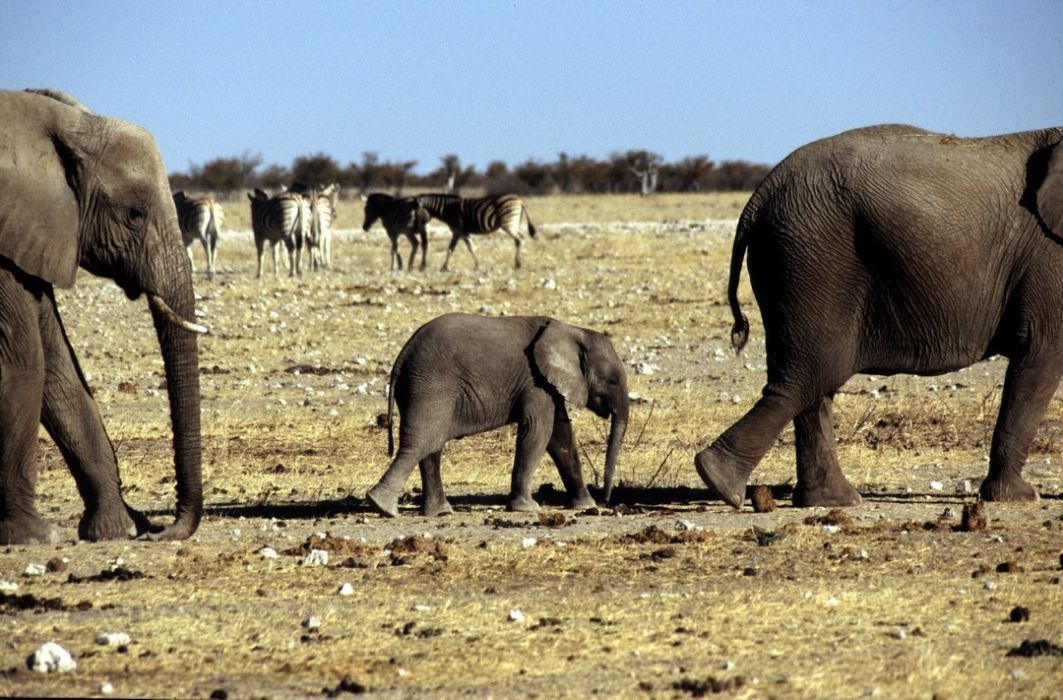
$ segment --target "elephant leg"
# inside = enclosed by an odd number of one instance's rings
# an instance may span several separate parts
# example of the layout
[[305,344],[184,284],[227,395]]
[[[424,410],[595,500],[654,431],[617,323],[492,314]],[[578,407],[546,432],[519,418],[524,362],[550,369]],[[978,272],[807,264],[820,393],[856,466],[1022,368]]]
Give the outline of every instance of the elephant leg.
[[570,422],[561,416],[556,416],[551,437],[546,450],[557,467],[558,471],[569,497],[568,508],[578,509],[593,507],[597,505],[589,493],[584,482],[578,454],[578,450]]
[[116,455],[106,431],[97,405],[91,395],[66,334],[51,293],[43,295],[40,311],[40,333],[47,371],[44,379],[41,421],[62,454],[74,478],[86,509],[78,528],[79,538],[92,541],[133,537],[149,530],[150,524],[147,518],[127,506],[122,497]]
[[990,501],[1029,501],[1038,499],[1038,493],[1021,475],[1031,443],[1044,413],[1059,385],[1063,367],[1063,355],[1058,352],[1056,344],[1051,344],[1051,349],[1043,350],[1040,355],[1029,355],[1011,360],[1005,378],[1000,409],[991,447],[989,473],[980,488],[980,498]]
[[400,446],[398,453],[383,476],[366,494],[365,498],[374,509],[382,515],[389,517],[398,517],[398,499],[410,474],[418,463],[427,456],[421,451],[416,451]]
[[11,271],[5,261],[0,263],[0,357],[0,544],[56,543],[60,541],[60,530],[40,516],[35,507],[37,475],[37,440],[45,372],[45,365],[37,316],[38,298],[17,279],[22,274]]
[[749,476],[759,461],[770,448],[778,435],[789,422],[804,408],[783,385],[770,383],[763,389],[763,394],[751,410],[715,440],[711,446],[698,453],[695,459],[695,465],[699,474],[715,495],[734,507],[740,507],[745,497],[745,487]]
[[798,507],[811,507],[816,506],[833,507],[858,505],[861,501],[860,495],[845,478],[839,466],[833,430],[832,396],[824,396],[816,407],[800,414],[794,418],[796,442],[797,482],[793,497],[793,504]]
[[451,514],[453,510],[446,498],[442,483],[440,471],[441,451],[437,451],[419,462],[422,481],[423,501],[421,511],[423,516],[435,516]]
[[550,442],[553,429],[554,417],[553,399],[542,391],[528,400],[518,424],[515,456],[512,477],[510,501],[507,507],[509,511],[528,512],[538,511],[539,507],[532,497],[532,483],[535,471]]

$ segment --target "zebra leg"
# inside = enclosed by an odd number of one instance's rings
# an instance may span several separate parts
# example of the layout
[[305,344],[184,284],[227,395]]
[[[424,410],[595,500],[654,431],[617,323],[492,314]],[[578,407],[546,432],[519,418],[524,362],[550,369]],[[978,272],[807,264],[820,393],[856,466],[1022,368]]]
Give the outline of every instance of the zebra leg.
[[190,242],[186,247],[186,253],[189,260],[190,266],[193,273],[196,271],[192,251],[192,245]]
[[474,269],[478,271],[479,267],[478,260],[473,247],[470,236],[466,235],[463,239],[467,249],[473,259],[474,265]]
[[418,242],[414,233],[412,232],[407,232],[407,237],[411,245],[411,251],[406,266],[407,272],[412,270],[418,247]]
[[256,237],[255,242],[257,253],[257,268],[256,279],[261,278],[263,265],[264,245],[264,241]]
[[213,280],[214,272],[213,262],[212,260],[209,242],[207,238],[202,238],[201,240],[207,264],[207,276],[208,280]]
[[428,238],[426,229],[422,228],[420,231],[422,261],[420,268],[423,272],[426,268],[426,258],[428,246]]
[[441,269],[443,271],[448,271],[449,262],[456,246],[461,237],[460,233],[453,233],[451,241],[450,241],[444,263]]
[[520,257],[522,242],[520,235],[511,231],[508,227],[503,227],[504,232],[511,237],[515,244],[515,260],[514,265],[515,269],[521,269],[521,262]]
[[398,238],[397,233],[394,237],[389,235],[391,246],[391,258],[389,271],[395,271],[396,267],[400,271],[402,271],[402,260],[398,250]]

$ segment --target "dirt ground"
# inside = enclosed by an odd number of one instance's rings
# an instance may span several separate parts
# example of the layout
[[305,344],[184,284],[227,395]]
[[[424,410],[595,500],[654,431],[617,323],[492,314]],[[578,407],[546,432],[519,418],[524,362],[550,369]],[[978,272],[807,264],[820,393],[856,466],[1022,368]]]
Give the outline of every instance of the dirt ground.
[[[754,484],[771,485],[778,508],[763,514],[710,501],[693,467],[693,456],[751,406],[765,378],[763,334],[747,282],[742,299],[752,324],[751,342],[740,357],[733,354],[725,292],[731,237],[744,195],[537,197],[527,202],[540,236],[524,245],[524,269],[512,270],[513,244],[501,234],[476,240],[481,269],[459,248],[449,273],[438,272],[449,233],[433,225],[428,272],[389,273],[387,239],[380,227],[363,234],[360,203],[342,203],[331,270],[257,280],[244,202],[232,202],[215,282],[204,280],[202,250],[194,250],[201,320],[212,329],[200,342],[207,514],[195,537],[182,543],[74,542],[81,501],[57,451],[42,431],[39,507],[71,539],[57,546],[0,547],[0,583],[0,611],[0,694],[9,696],[324,697],[366,692],[386,696],[584,697],[1046,698],[1063,696],[1063,409],[1057,396],[1041,426],[1025,474],[1043,500],[1021,505],[988,504],[985,530],[960,525],[984,472],[1006,364],[1000,358],[940,377],[854,377],[837,396],[835,426],[843,468],[865,503],[841,512],[790,507],[794,440],[787,430],[753,475]],[[399,348],[420,324],[452,310],[493,314],[546,314],[610,333],[626,365],[634,403],[612,509],[565,511],[559,477],[547,459],[538,470],[540,514],[505,513],[514,438],[511,428],[451,443],[443,455],[443,478],[456,514],[431,520],[418,516],[419,479],[412,476],[400,519],[371,514],[360,498],[387,467],[386,431],[378,426],[388,371]],[[75,290],[58,293],[62,313],[117,450],[128,502],[159,523],[172,517],[174,491],[163,370],[145,302],[128,302],[114,284],[82,275]],[[574,420],[588,480],[599,479],[608,425],[583,410]],[[39,674],[27,669],[27,657],[49,640],[71,652],[78,667],[67,674]],[[130,636],[110,645],[97,643],[108,632]]]

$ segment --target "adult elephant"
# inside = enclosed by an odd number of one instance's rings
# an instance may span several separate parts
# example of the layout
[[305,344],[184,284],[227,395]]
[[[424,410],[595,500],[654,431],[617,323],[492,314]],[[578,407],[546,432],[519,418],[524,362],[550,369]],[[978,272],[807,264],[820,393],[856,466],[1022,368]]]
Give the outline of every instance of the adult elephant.
[[72,472],[86,507],[77,532],[82,539],[97,540],[140,535],[150,529],[147,519],[126,505],[121,495],[116,456],[56,308],[53,287],[72,288],[78,266],[94,274],[113,279],[130,299],[147,295],[165,367],[173,429],[177,486],[176,522],[151,536],[160,539],[183,539],[195,532],[202,510],[199,385],[196,332],[206,330],[187,321],[195,315],[192,281],[162,160],[150,133],[131,124],[94,114],[68,95],[50,91],[0,92],[0,543],[58,542],[59,530],[40,516],[35,507],[37,425],[41,422],[52,437]]
[[982,499],[1002,501],[1036,500],[1036,490],[1020,476],[1032,439],[1063,372],[1063,127],[970,140],[905,126],[885,125],[851,131],[801,147],[775,168],[753,195],[740,218],[733,247],[728,295],[734,317],[733,344],[739,350],[748,339],[748,324],[738,305],[737,288],[746,249],[751,284],[762,314],[766,337],[769,379],[754,407],[694,459],[699,474],[717,495],[735,507],[743,501],[747,478],[788,421],[794,421],[798,480],[793,500],[797,506],[846,506],[861,501],[838,467],[830,406],[834,392],[855,373],[933,375],[952,371],[997,354],[1010,359],[991,448],[989,472],[980,489]]

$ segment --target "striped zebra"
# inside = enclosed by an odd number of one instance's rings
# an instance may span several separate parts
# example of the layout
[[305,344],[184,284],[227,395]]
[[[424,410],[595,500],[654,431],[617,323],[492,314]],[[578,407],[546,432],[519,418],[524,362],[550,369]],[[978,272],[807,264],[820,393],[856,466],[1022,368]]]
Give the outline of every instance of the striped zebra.
[[487,234],[501,229],[514,240],[516,248],[514,268],[521,268],[520,253],[522,242],[520,224],[522,213],[528,222],[528,232],[533,239],[537,232],[520,197],[514,194],[507,194],[474,199],[466,199],[453,195],[427,194],[416,197],[419,204],[432,216],[446,223],[452,232],[452,236],[442,270],[446,271],[452,254],[459,240],[463,240],[474,261],[474,266],[478,270],[478,261],[469,238],[470,234]]
[[277,244],[283,242],[288,251],[289,275],[301,275],[301,261],[302,249],[308,235],[310,224],[309,210],[305,197],[294,193],[286,192],[271,197],[260,189],[255,189],[254,194],[248,194],[251,205],[252,226],[257,253],[257,269],[256,278],[260,278],[262,274],[264,249],[266,242],[270,244],[273,263],[273,273],[277,275]]
[[220,204],[211,197],[189,197],[181,190],[173,194],[183,241],[193,272],[195,267],[191,249],[194,242],[198,240],[202,243],[207,263],[207,279],[213,280],[216,268],[216,261],[220,227],[223,221],[223,212]]
[[375,193],[363,198],[365,205],[365,218],[362,231],[368,231],[379,218],[391,242],[391,270],[403,270],[402,259],[398,251],[398,237],[405,234],[411,245],[411,251],[406,267],[407,271],[411,269],[417,253],[419,235],[422,254],[420,270],[425,270],[428,241],[426,225],[431,216],[420,206],[416,198],[397,198],[381,193]]
[[307,245],[312,268],[316,270],[320,267],[331,268],[331,227],[336,218],[339,186],[334,183],[318,189],[296,181],[287,191],[302,195],[306,199],[310,217],[310,226],[307,236]]

